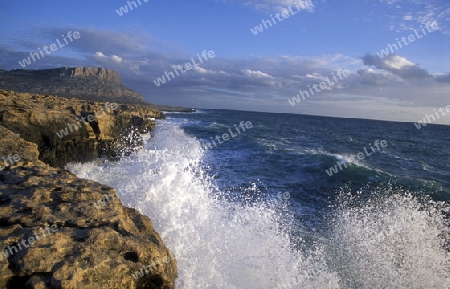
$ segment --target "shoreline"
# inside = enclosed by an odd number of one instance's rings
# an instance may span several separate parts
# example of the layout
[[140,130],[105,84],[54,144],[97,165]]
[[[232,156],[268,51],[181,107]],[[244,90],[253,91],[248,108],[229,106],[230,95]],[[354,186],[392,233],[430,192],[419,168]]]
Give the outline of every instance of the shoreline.
[[[105,104],[73,98],[68,99],[54,96],[12,92],[0,89],[0,136],[0,157],[16,156],[13,162],[5,162],[0,174],[0,210],[2,217],[0,228],[0,248],[10,248],[15,252],[0,260],[0,288],[49,287],[70,288],[100,286],[105,289],[121,287],[140,288],[147,286],[154,288],[174,288],[177,271],[176,260],[154,228],[150,218],[122,205],[117,193],[113,188],[96,182],[80,178],[63,168],[65,164],[72,161],[84,162],[101,157],[114,160],[123,155],[130,154],[142,144],[142,134],[152,133],[156,124],[155,119],[164,119],[164,114],[157,110],[139,105],[118,105],[117,110],[98,118],[93,112]],[[32,233],[45,224],[58,230],[27,247],[17,251],[12,248],[22,240],[31,240]],[[82,116],[88,116],[89,122],[80,123],[80,127],[61,140],[55,132]],[[167,261],[137,280],[133,274],[159,257]],[[108,201],[108,206],[97,206],[104,199],[105,195],[112,196]]]

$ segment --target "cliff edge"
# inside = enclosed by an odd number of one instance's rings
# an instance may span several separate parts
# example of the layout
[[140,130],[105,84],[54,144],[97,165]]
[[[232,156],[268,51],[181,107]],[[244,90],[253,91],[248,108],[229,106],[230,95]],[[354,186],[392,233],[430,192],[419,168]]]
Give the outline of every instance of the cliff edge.
[[155,119],[165,118],[163,113],[158,110],[137,105],[128,105],[111,102],[105,103],[81,100],[73,98],[69,99],[55,96],[24,93],[0,90],[0,124],[14,132],[20,134],[22,138],[38,145],[41,160],[53,166],[62,168],[67,162],[83,162],[90,161],[98,157],[105,157],[114,158],[130,154],[137,147],[142,144],[141,134],[152,131],[155,127]]
[[[92,160],[98,157],[115,159],[130,153],[143,144],[141,133],[150,133],[155,127],[155,120],[165,116],[158,110],[138,105],[121,104],[113,102],[104,103],[73,98],[69,99],[55,96],[0,90],[0,288],[57,288],[70,289],[101,288],[105,289],[122,288],[144,288],[173,289],[177,275],[176,260],[153,227],[151,220],[135,210],[123,206],[113,188],[92,181],[81,179],[62,168],[67,162]],[[115,74],[106,73],[103,77],[116,78]]]

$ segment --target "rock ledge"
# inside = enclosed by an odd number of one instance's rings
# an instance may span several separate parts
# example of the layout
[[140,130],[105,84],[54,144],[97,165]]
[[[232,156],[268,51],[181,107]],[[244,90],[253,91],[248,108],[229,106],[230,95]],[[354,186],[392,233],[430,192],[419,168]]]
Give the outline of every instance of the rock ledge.
[[[90,113],[105,104],[70,99],[70,104],[62,98],[0,91],[0,162],[0,213],[0,288],[61,288],[68,289],[103,288],[154,288],[173,289],[177,272],[175,259],[154,229],[151,220],[133,209],[122,206],[115,189],[96,182],[82,179],[64,169],[51,167],[42,160],[62,166],[70,159],[69,154],[81,151],[78,146],[95,156],[93,148],[105,141],[112,145],[118,138],[118,131],[113,129],[118,123],[123,125],[120,130],[131,125],[137,130],[151,130],[154,121],[146,122],[150,116],[162,117],[159,112],[137,107],[118,107],[118,112],[96,119],[98,131],[89,124],[71,133],[70,137],[59,139],[53,130],[70,121],[74,121],[84,112]],[[63,160],[56,162],[63,155]]]

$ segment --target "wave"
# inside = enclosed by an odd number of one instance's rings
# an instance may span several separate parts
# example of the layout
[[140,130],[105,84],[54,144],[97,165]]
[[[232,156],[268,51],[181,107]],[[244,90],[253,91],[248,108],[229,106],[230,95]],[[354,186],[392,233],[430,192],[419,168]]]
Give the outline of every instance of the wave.
[[[250,202],[230,200],[208,172],[208,165],[216,160],[204,150],[196,138],[186,135],[179,125],[186,120],[167,120],[159,122],[153,138],[148,140],[144,148],[132,156],[115,163],[99,162],[84,164],[69,164],[67,168],[81,177],[95,180],[113,186],[124,204],[137,209],[150,217],[165,243],[177,258],[179,274],[176,284],[177,288],[411,288],[444,288],[449,285],[449,257],[442,239],[448,232],[444,217],[433,205],[423,206],[414,197],[399,193],[389,197],[377,197],[377,193],[366,203],[341,199],[340,203],[329,217],[330,226],[324,233],[304,228],[291,207],[299,207],[292,198],[284,202],[270,201],[271,196],[263,196]],[[242,190],[250,190],[254,194],[261,194],[255,185]]]

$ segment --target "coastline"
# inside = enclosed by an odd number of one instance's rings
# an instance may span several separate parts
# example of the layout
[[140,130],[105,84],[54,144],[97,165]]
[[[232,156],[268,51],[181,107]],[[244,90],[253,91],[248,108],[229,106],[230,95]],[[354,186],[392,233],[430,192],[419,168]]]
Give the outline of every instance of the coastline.
[[[117,109],[98,116],[93,111],[100,111],[104,103],[77,99],[0,90],[0,156],[10,161],[3,163],[0,172],[0,252],[10,249],[12,254],[2,254],[0,288],[82,288],[96,288],[100,286],[104,288],[147,288],[173,288],[177,275],[176,260],[153,227],[151,220],[137,211],[123,206],[114,189],[96,182],[82,179],[63,169],[66,163],[72,161],[84,162],[101,157],[113,160],[133,152],[142,144],[141,134],[153,132],[156,119],[165,118],[162,112],[143,105],[118,104]],[[17,251],[11,248],[22,240],[31,240],[32,233],[46,226],[57,229],[54,233]],[[136,280],[133,274],[156,259],[168,260]],[[83,117],[91,121],[78,123],[78,129],[73,128],[66,136],[59,138],[56,132]],[[102,206],[98,206],[98,202],[103,200],[105,195],[113,196]]]

